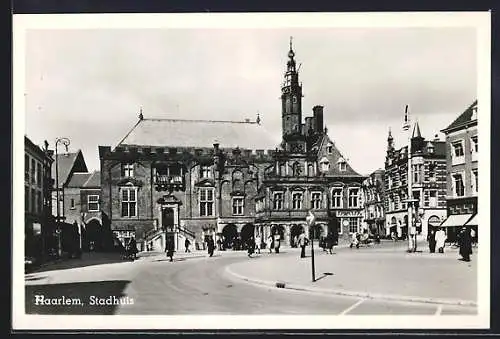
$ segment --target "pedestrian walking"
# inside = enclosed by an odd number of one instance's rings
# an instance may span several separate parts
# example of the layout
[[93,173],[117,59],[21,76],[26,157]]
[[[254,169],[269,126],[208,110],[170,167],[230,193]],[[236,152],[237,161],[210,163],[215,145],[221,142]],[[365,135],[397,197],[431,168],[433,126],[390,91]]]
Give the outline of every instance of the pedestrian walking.
[[192,251],[189,248],[190,244],[191,244],[189,239],[187,237],[185,240],[185,253],[189,253]]
[[215,246],[215,245],[214,241],[212,237],[209,237],[207,241],[207,245],[208,251],[209,256],[212,257],[214,252]]
[[258,254],[260,254],[260,252],[262,244],[262,239],[260,234],[257,234],[255,238],[255,249]]
[[435,228],[430,228],[429,231],[427,238],[428,242],[429,248],[430,253],[435,253],[436,244],[435,233],[436,233],[434,229]]
[[297,242],[301,249],[301,253],[300,257],[303,258],[307,257],[306,256],[305,254],[305,250],[307,243],[307,241],[304,230],[302,229],[300,234],[298,237]]
[[329,254],[333,254],[334,240],[333,233],[332,235],[331,233],[327,235],[326,240],[327,249]]
[[166,255],[166,256],[170,258],[170,262],[173,262],[173,257],[175,249],[175,246],[172,238],[168,237],[167,236],[165,249]]
[[359,249],[359,236],[357,232],[354,232],[351,237],[350,249],[351,248],[354,246],[358,249]]
[[280,235],[278,232],[276,235],[275,233],[274,240],[274,245],[275,253],[279,253],[280,245]]
[[137,255],[138,251],[136,242],[134,237],[132,237],[129,243],[128,248],[128,253],[131,257],[131,258],[135,260],[137,257]]
[[464,226],[459,234],[459,240],[458,238],[459,246],[459,252],[462,257],[460,260],[466,261],[469,262],[470,260],[470,256],[472,253],[472,241],[470,231],[467,227]]
[[249,237],[246,244],[247,245],[247,249],[248,257],[252,258],[251,257],[251,255],[254,253],[255,249],[255,244],[254,239],[253,237]]
[[267,239],[266,245],[267,245],[269,252],[270,253],[272,253],[273,238],[270,234]]
[[472,227],[471,229],[471,233],[470,231],[471,236],[472,246],[477,246],[477,237],[476,237],[477,235],[474,229]]
[[445,242],[447,238],[445,231],[444,232],[443,228],[439,228],[435,235],[435,245],[438,249],[439,254],[440,253],[444,253],[444,250]]

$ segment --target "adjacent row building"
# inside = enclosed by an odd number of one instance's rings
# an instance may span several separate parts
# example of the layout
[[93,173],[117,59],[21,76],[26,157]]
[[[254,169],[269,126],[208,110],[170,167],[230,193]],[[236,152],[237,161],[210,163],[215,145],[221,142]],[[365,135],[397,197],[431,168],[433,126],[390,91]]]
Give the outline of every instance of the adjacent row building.
[[[406,146],[396,149],[390,130],[388,134],[385,167],[384,190],[384,205],[386,228],[386,235],[395,234],[400,238],[405,238],[409,235],[408,214],[408,199],[415,199],[416,203],[413,207],[417,235],[425,239],[430,228],[439,226],[446,218],[446,149],[445,142],[439,140],[437,134],[433,140],[426,140],[421,134],[418,121],[413,127],[410,147]],[[408,175],[411,175],[411,188],[412,196],[408,198]],[[411,159],[411,168],[408,169],[409,155]]]
[[447,220],[441,225],[447,228],[448,239],[453,242],[456,238],[457,228],[464,226],[472,227],[477,237],[478,227],[478,156],[478,123],[477,116],[478,112],[477,99],[454,121],[442,131],[446,136],[446,159],[447,181],[446,199],[447,213]]
[[43,149],[33,143],[29,138],[25,136],[24,141],[24,147],[25,151],[24,158],[25,167],[24,186],[25,216],[25,256],[39,259],[43,259],[44,255],[57,249],[57,236],[56,231],[51,213],[52,204],[51,197],[53,182],[51,175],[51,170],[54,159],[52,151],[48,150],[48,144],[46,143]]

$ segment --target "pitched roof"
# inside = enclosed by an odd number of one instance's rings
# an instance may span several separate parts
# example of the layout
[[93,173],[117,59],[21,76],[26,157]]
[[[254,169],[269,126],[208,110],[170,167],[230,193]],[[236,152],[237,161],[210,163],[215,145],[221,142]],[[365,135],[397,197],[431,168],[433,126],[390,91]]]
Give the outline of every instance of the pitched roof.
[[[318,160],[320,163],[322,159],[326,158],[330,164],[329,169],[326,173],[327,176],[331,176],[358,177],[363,177],[352,168],[348,162],[346,157],[344,157],[336,146],[331,140],[328,135],[325,134],[319,148],[318,153]],[[345,171],[340,171],[338,163],[342,161],[346,162],[346,167]],[[330,153],[325,149],[329,146],[333,147],[332,148]]]
[[73,173],[71,179],[67,185],[69,187],[83,187],[90,177],[92,173]]
[[442,130],[443,132],[457,128],[471,121],[476,120],[478,119],[476,118],[473,119],[473,114],[474,112],[477,108],[477,98],[461,115],[457,118],[446,128]]
[[274,149],[278,143],[273,136],[269,133],[259,124],[255,122],[222,121],[204,120],[157,119],[156,119],[141,119],[130,131],[117,146],[127,145],[131,146],[176,147],[211,147],[216,140],[222,148],[227,147],[237,147],[249,149]]
[[94,171],[89,177],[87,181],[85,182],[83,187],[88,188],[100,188],[101,184],[101,178],[100,171]]
[[[87,169],[81,150],[77,150],[79,151],[72,153],[58,154],[57,157],[58,182],[60,187],[66,183],[70,178],[71,174],[77,171],[80,172],[86,172]],[[53,163],[52,170],[52,178],[56,178],[56,162]]]

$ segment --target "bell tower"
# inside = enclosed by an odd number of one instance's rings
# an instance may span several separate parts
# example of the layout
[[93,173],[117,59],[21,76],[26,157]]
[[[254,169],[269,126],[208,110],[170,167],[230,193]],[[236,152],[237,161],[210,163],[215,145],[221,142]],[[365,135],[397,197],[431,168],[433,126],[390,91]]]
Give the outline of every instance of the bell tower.
[[296,66],[295,55],[292,44],[292,37],[290,37],[290,48],[288,54],[288,59],[287,66],[281,90],[282,112],[282,134],[283,140],[287,145],[287,150],[290,151],[299,153],[305,150],[305,138],[302,132],[302,87],[299,81],[298,71]]

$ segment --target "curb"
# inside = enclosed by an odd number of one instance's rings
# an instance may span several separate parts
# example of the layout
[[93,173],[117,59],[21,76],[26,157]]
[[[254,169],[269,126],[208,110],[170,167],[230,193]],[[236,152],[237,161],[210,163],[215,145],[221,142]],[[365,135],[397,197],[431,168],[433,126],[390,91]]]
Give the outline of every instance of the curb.
[[414,302],[432,304],[463,306],[478,307],[477,302],[468,300],[443,299],[437,298],[430,298],[399,295],[389,295],[366,292],[351,291],[345,290],[328,289],[292,284],[287,283],[283,281],[268,281],[255,278],[250,278],[231,271],[230,265],[225,268],[226,273],[249,283],[277,288],[287,289],[311,293],[319,293],[343,296],[357,297],[362,298],[395,301],[399,301]]

